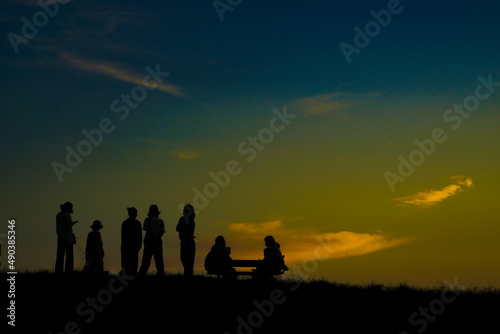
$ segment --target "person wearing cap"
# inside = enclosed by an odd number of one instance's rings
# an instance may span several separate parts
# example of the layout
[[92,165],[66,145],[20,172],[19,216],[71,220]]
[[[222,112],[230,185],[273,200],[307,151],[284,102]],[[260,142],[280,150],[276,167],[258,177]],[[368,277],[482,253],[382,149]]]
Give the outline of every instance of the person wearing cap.
[[155,263],[158,275],[162,276],[164,273],[163,252],[162,245],[162,237],[165,232],[165,225],[162,219],[159,218],[160,212],[157,205],[151,205],[149,209],[148,216],[145,220],[143,226],[143,230],[146,231],[144,242],[144,248],[141,266],[139,273],[142,276],[146,275],[151,263],[151,258],[154,256]]
[[137,214],[137,209],[133,207],[127,208],[129,218],[122,223],[121,234],[121,262],[122,270],[125,274],[135,276],[138,270],[138,266],[139,252],[142,246],[142,227],[140,221],[136,220]]
[[179,234],[180,244],[180,256],[181,262],[184,268],[184,277],[191,277],[193,274],[194,263],[196,250],[194,238],[195,224],[194,218],[196,216],[192,205],[186,204],[183,210],[183,216],[179,218],[176,230]]
[[103,228],[102,224],[99,220],[95,220],[90,227],[93,230],[88,234],[85,252],[88,267],[88,271],[93,272],[97,272],[101,273],[104,271],[103,264],[104,252],[102,239],[99,230]]
[[56,216],[56,232],[58,237],[57,242],[57,249],[55,269],[55,274],[62,274],[64,268],[66,273],[70,273],[73,271],[74,263],[73,246],[76,242],[76,240],[71,227],[79,221],[72,221],[71,215],[73,212],[73,204],[70,202],[66,202],[60,205],[61,210]]

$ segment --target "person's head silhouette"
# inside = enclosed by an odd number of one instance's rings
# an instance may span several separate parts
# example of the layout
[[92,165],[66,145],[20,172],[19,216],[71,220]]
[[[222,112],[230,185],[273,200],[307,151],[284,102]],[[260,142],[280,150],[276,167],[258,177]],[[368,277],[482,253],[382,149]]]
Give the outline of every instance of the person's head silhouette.
[[157,205],[151,205],[149,209],[148,216],[151,217],[158,217],[161,212],[159,210]]
[[91,226],[90,226],[94,232],[98,231],[103,228],[103,227],[102,223],[98,220],[95,220]]
[[273,236],[267,235],[264,239],[266,247],[272,247],[276,245],[276,244],[275,240]]
[[183,216],[191,220],[195,220],[194,219],[196,215],[194,209],[194,207],[190,204],[186,204],[184,207],[183,212]]
[[128,207],[127,209],[129,217],[132,218],[136,218],[137,216],[137,209],[134,207]]
[[73,204],[70,202],[65,202],[65,203],[60,205],[61,210],[62,212],[73,213]]
[[215,244],[219,244],[220,245],[225,246],[226,244],[225,240],[223,236],[218,236],[215,240]]

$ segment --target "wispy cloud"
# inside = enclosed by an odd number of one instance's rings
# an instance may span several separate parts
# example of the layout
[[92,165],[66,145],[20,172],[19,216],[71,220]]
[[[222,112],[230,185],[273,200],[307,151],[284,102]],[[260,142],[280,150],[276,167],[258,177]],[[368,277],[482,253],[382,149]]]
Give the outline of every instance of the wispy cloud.
[[303,98],[293,101],[290,103],[295,108],[302,111],[306,114],[315,116],[328,115],[333,113],[350,109],[363,103],[369,103],[375,98],[381,95],[380,93],[370,93],[358,94],[346,92],[334,92],[327,94],[321,94],[310,97]]
[[309,257],[320,259],[331,259],[363,255],[404,244],[411,240],[407,238],[394,238],[383,232],[369,233],[358,233],[346,231],[336,232],[318,232],[312,229],[287,228],[281,220],[262,222],[237,222],[225,223],[228,234],[226,240],[233,250],[233,258],[262,258],[264,245],[263,238],[267,235],[272,234],[280,244],[287,263],[291,264],[299,262]]
[[[139,85],[144,85],[143,79],[145,75],[145,72],[140,74],[135,73],[116,64],[103,61],[91,61],[80,59],[68,53],[61,53],[60,56],[66,63],[80,70],[107,76],[126,82]],[[158,85],[156,89],[178,96],[182,97],[186,96],[180,87],[174,85],[162,83],[157,83]]]
[[183,160],[189,160],[194,159],[198,157],[198,152],[190,148],[187,148],[187,149],[180,151],[176,151],[172,154]]
[[234,233],[239,234],[263,234],[270,233],[277,230],[281,228],[283,224],[282,221],[276,220],[277,221],[272,221],[260,223],[250,222],[243,222],[231,223],[227,224],[227,230]]
[[431,206],[437,204],[442,201],[448,198],[456,195],[466,189],[473,187],[473,183],[472,179],[464,176],[453,176],[448,179],[455,181],[454,183],[446,186],[438,190],[428,190],[411,195],[391,199],[398,202],[404,206],[408,205],[419,206]]
[[160,140],[152,138],[140,138],[139,140],[144,143],[148,144],[148,150],[153,154],[158,155],[162,155],[175,156],[183,160],[188,160],[195,159],[199,157],[199,152],[189,147],[181,148],[181,145]]

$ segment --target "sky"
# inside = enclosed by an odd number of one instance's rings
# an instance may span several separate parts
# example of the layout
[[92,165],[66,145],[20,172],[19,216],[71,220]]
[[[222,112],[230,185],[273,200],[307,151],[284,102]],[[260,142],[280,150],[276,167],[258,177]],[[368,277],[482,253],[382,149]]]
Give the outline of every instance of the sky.
[[[344,282],[431,286],[456,279],[463,285],[500,287],[498,203],[499,175],[500,39],[499,3],[492,1],[312,1],[156,1],[141,3],[135,1],[9,0],[0,4],[0,56],[1,216],[2,268],[7,264],[6,252],[8,220],[15,220],[17,269],[54,269],[56,249],[55,217],[62,202],[73,202],[77,246],[84,249],[86,236],[94,219],[102,221],[106,271],[120,271],[120,228],[127,215],[126,207],[135,206],[143,223],[150,204],[158,204],[167,231],[163,238],[165,267],[172,274],[182,270],[176,226],[183,203],[192,203],[197,213],[195,270],[202,275],[204,258],[218,235],[224,235],[235,259],[262,259],[265,235],[274,235],[294,276]],[[85,255],[75,247],[75,267],[83,268]]]

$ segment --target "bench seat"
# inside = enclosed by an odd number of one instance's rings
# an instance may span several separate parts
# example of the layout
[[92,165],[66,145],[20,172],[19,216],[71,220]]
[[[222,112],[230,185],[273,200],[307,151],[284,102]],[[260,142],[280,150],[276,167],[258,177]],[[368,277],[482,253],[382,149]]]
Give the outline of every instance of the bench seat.
[[[254,269],[258,267],[262,261],[263,260],[231,260],[231,266],[235,268],[254,268]],[[255,274],[253,270],[249,271],[242,271],[234,270],[236,271],[222,272],[216,272],[210,271],[206,273],[209,275],[216,275],[218,279],[219,278],[223,275],[225,274],[231,276],[246,276],[244,275],[253,276]],[[284,271],[283,269],[278,272],[277,272],[272,275],[281,275],[285,272]]]

